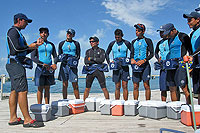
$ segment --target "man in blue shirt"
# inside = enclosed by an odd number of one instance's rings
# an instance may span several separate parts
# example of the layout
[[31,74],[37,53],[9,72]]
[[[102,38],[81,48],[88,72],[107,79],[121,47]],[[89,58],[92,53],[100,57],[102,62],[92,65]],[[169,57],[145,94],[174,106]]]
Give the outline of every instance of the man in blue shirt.
[[128,100],[128,80],[130,80],[129,69],[129,67],[127,66],[122,66],[121,64],[121,60],[122,58],[126,58],[127,56],[128,49],[131,50],[131,45],[129,41],[123,39],[123,33],[121,29],[116,29],[114,33],[115,35],[115,40],[110,43],[106,51],[106,59],[108,63],[109,64],[110,64],[110,60],[109,55],[112,50],[113,54],[113,62],[115,61],[119,61],[118,65],[118,69],[117,70],[113,70],[113,75],[112,79],[114,83],[115,81],[115,99],[118,100],[120,99],[120,94],[121,82],[122,80],[123,96],[124,100]]
[[[145,94],[146,100],[150,100],[151,96],[151,92],[149,83],[151,72],[151,68],[149,62],[149,60],[153,57],[154,53],[154,50],[152,41],[150,38],[146,38],[144,35],[146,29],[144,25],[142,24],[137,24],[133,26],[136,28],[136,34],[137,38],[132,41],[131,46],[131,56],[132,72],[132,80],[134,85],[134,89],[133,94],[135,100],[138,100],[139,94],[139,81],[140,83],[142,79],[143,81],[143,82],[145,90]],[[139,70],[140,68],[140,72]]]
[[73,38],[75,35],[75,30],[71,29],[68,29],[67,31],[66,40],[60,42],[59,45],[58,51],[58,55],[63,55],[66,57],[61,63],[60,69],[58,77],[59,80],[63,81],[63,99],[67,99],[67,95],[68,81],[72,82],[72,85],[74,90],[74,94],[76,98],[76,99],[80,99],[79,91],[78,86],[78,71],[77,66],[73,67],[69,66],[71,65],[69,63],[68,65],[69,59],[75,58],[77,61],[76,60],[76,65],[78,65],[78,60],[80,59],[80,45],[78,41],[73,40]]
[[[57,56],[55,46],[53,43],[48,41],[47,39],[49,35],[49,29],[43,27],[39,29],[40,33],[40,37],[44,40],[44,43],[31,53],[31,58],[37,65],[37,66],[35,70],[35,76],[34,81],[35,79],[35,85],[38,86],[37,97],[38,104],[42,104],[43,90],[43,89],[45,90],[44,95],[45,100],[45,104],[49,104],[50,96],[50,91],[49,93],[50,86],[55,84],[54,74],[54,70],[56,70],[57,66],[56,67]],[[54,60],[54,62],[52,62],[52,60],[51,56],[53,56]]]
[[[14,16],[14,26],[8,30],[7,35],[8,55],[8,61],[6,65],[6,69],[9,75],[11,82],[11,91],[10,95],[9,100],[10,118],[9,125],[14,125],[23,124],[23,127],[41,127],[45,125],[41,122],[38,122],[30,117],[28,109],[28,99],[27,101],[28,86],[26,77],[25,60],[29,60],[25,56],[31,52],[39,46],[42,45],[43,41],[42,39],[38,39],[36,43],[33,43],[29,45],[28,46],[24,37],[21,32],[22,29],[25,29],[28,24],[32,22],[32,20],[27,18],[27,16],[21,13],[19,13]],[[24,118],[24,121],[17,117],[17,104],[19,104],[20,109]]]
[[177,30],[176,29],[172,23],[168,23],[166,28],[163,34],[166,35],[168,35],[170,39],[169,40],[168,45],[169,43],[169,52],[167,56],[166,66],[168,66],[169,65],[168,61],[171,64],[174,63],[177,65],[170,65],[174,67],[167,70],[167,84],[169,87],[171,93],[171,97],[172,101],[176,101],[178,100],[177,93],[177,87],[181,87],[185,95],[186,101],[189,105],[190,101],[189,94],[187,84],[187,78],[185,66],[179,65],[179,61],[182,61],[182,59],[187,53],[187,51],[190,55],[192,52],[192,48],[189,36],[187,34],[180,32]]
[[196,12],[192,12],[189,14],[183,14],[183,17],[187,19],[187,23],[191,29],[193,29],[194,30],[190,33],[191,45],[192,43],[193,57],[193,67],[194,65],[192,72],[193,86],[193,90],[194,94],[198,94],[198,104],[200,104],[200,54],[198,53],[200,50],[200,14]]

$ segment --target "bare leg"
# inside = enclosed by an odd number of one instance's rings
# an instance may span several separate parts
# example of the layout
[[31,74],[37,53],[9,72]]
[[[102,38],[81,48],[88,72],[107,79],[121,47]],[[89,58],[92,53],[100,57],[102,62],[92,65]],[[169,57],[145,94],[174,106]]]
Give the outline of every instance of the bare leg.
[[86,88],[84,92],[84,102],[85,100],[89,95],[90,89],[92,88]]
[[13,91],[11,91],[9,99],[9,103],[10,115],[10,121],[8,122],[13,122],[17,120],[17,101],[18,95],[14,89]]
[[150,100],[151,98],[151,92],[149,82],[149,80],[146,81],[142,84],[144,84],[145,92],[146,100]]
[[19,106],[23,115],[24,119],[24,124],[26,124],[30,122],[31,120],[32,122],[32,119],[29,114],[28,107],[27,92],[27,91],[23,92],[19,92],[18,95],[18,100]]
[[188,91],[188,87],[187,84],[184,88],[183,86],[182,89],[185,95],[187,105],[188,104],[192,103],[191,102],[190,99],[190,95]]
[[167,91],[161,91],[161,99],[162,101],[166,101],[167,97]]
[[74,94],[76,99],[80,99],[79,89],[78,86],[78,82],[72,82],[72,85],[74,90]]
[[50,89],[50,86],[45,86],[45,93],[44,94],[45,104],[49,104],[50,98],[50,91],[49,93]]
[[115,100],[119,100],[120,98],[120,94],[121,82],[117,82],[116,84],[115,82]]
[[67,99],[67,91],[68,85],[68,81],[63,81],[63,99]]
[[171,100],[173,101],[177,101],[177,96],[176,91],[177,93],[177,87],[175,86],[171,86],[169,87],[171,95]]
[[133,93],[134,100],[138,100],[139,94],[139,83],[132,83],[134,84],[134,88]]
[[128,85],[128,81],[122,81],[123,95],[124,100],[128,100],[128,87],[127,89]]
[[38,104],[42,104],[43,94],[43,90],[44,86],[39,86],[38,89],[37,94],[37,98]]
[[104,95],[106,99],[109,99],[109,93],[107,89],[108,88],[102,88]]

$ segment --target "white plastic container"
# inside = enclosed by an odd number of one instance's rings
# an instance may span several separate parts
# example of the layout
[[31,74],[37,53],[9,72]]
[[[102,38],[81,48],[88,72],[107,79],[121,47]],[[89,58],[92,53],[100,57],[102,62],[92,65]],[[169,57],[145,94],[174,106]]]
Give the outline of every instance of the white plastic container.
[[111,108],[110,110],[112,100],[107,99],[102,101],[101,100],[100,106],[100,110],[102,115],[111,115]]
[[85,112],[84,111],[85,104],[83,100],[81,99],[73,99],[75,100],[71,100],[67,101],[69,102],[69,105],[72,109],[72,114],[77,114]]
[[186,103],[179,101],[175,101],[173,102],[168,102],[167,105],[167,118],[174,119],[180,119],[181,117],[181,112],[180,114],[181,106],[182,105]]
[[139,115],[145,117],[155,119],[160,119],[166,117],[167,115],[166,102],[158,101],[153,101],[149,100],[147,101],[143,101],[139,103]]
[[90,98],[86,98],[85,103],[86,111],[95,111],[96,109],[96,98],[94,97],[88,97]]
[[50,120],[51,118],[51,109],[49,104],[34,104],[30,106],[30,117],[31,115],[32,119],[36,119],[38,121],[45,121],[43,122]]
[[52,115],[59,116],[66,116],[70,114],[70,109],[69,104],[67,99],[65,99],[63,100],[53,101],[51,104],[52,111]]
[[125,100],[124,107],[124,115],[129,116],[136,116],[138,113],[138,109],[137,109],[139,101],[135,100],[127,100],[126,102]]
[[96,98],[96,112],[100,112],[100,102],[106,99],[104,98]]
[[140,101],[138,105],[138,109],[137,107],[139,114],[139,116],[143,117],[147,117],[147,109],[149,100],[147,101]]
[[112,116],[123,116],[124,114],[124,102],[126,101],[122,100],[113,100],[111,103],[111,112]]

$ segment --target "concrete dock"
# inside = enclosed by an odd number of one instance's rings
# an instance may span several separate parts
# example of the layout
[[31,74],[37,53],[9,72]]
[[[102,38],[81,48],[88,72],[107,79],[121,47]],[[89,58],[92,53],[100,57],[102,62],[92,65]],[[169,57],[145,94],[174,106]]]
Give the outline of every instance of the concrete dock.
[[[9,118],[9,114],[8,97],[7,99],[0,101],[0,133],[31,132],[54,133],[54,132],[59,133],[64,133],[68,132],[73,133],[148,133],[159,133],[161,128],[165,128],[172,129],[188,133],[194,132],[193,127],[183,125],[179,120],[174,120],[166,118],[161,119],[157,120],[135,116],[121,116],[101,115],[100,112],[86,112],[79,114],[62,117],[56,117],[49,121],[45,123],[45,127],[39,128],[23,128],[23,125],[11,126],[8,125]],[[28,95],[29,105],[37,103],[36,93]],[[160,90],[156,90],[152,92],[151,100],[160,100]],[[51,94],[51,98],[50,101],[54,101],[57,100],[62,99],[62,94]],[[139,100],[141,101],[145,99],[145,93],[141,90]],[[91,97],[103,97],[103,94],[90,94]],[[23,117],[18,107],[18,117],[24,118]],[[129,99],[133,99],[133,95],[132,92],[129,92]],[[68,98],[73,100],[74,96],[73,95],[69,95]],[[181,95],[181,101],[185,101],[184,95]],[[114,100],[114,94],[110,94],[110,98]],[[194,103],[197,104],[197,99],[194,99]],[[168,101],[170,101],[170,96],[168,93]],[[9,96],[9,94],[3,94],[5,95]],[[84,96],[81,94],[81,98]],[[121,96],[122,99],[122,93]]]

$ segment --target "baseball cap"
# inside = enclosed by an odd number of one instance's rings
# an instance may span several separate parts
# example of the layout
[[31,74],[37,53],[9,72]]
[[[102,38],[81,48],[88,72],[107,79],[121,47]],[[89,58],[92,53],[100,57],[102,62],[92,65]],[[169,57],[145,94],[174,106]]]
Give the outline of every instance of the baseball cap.
[[49,33],[49,29],[46,27],[42,27],[38,30],[41,32],[44,31],[48,31],[46,32]]
[[144,24],[138,24],[140,23],[136,24],[135,23],[134,27],[137,28],[141,29],[143,31],[147,30],[146,29]]
[[74,37],[75,35],[75,30],[74,30],[70,28],[67,30],[67,33],[69,33],[73,35]]
[[197,12],[192,12],[189,14],[183,14],[183,17],[186,18],[200,18],[200,14]]
[[19,19],[17,18],[22,19],[23,19],[27,21],[29,23],[33,22],[32,21],[32,19],[29,19],[25,14],[19,13],[15,15],[14,16],[14,20]]
[[200,11],[200,7],[196,8],[195,11],[198,11],[196,12]]
[[159,31],[163,31],[163,35],[165,35],[169,34],[170,31],[174,29],[174,25],[172,23],[168,23],[159,27],[161,28],[156,31],[158,32]]
[[95,36],[93,36],[89,38],[89,40],[93,39],[95,42],[99,42],[99,39]]

